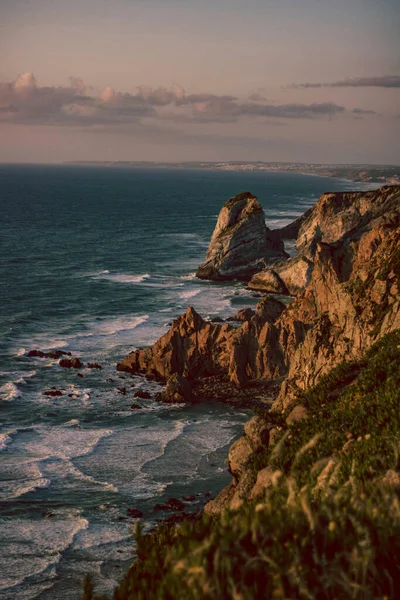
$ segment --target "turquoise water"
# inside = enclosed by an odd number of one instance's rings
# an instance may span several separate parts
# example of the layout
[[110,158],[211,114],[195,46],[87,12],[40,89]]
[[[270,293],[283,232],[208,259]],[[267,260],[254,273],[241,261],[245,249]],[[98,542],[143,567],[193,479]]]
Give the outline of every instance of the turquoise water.
[[[160,515],[153,506],[169,498],[198,494],[191,509],[203,505],[206,491],[214,494],[229,481],[225,463],[228,446],[240,433],[248,413],[217,404],[167,407],[153,401],[159,385],[115,372],[115,363],[135,347],[149,345],[166,332],[169,322],[192,304],[204,317],[227,316],[243,306],[253,305],[257,300],[238,282],[220,284],[195,280],[194,271],[203,260],[221,205],[232,195],[249,190],[260,198],[270,228],[282,226],[299,216],[325,191],[355,188],[350,182],[309,176],[287,174],[49,166],[0,166],[0,284],[0,599],[78,599],[80,582],[85,572],[93,572],[98,591],[110,592],[133,557],[132,519],[126,519],[128,507],[143,510],[145,524],[150,527]],[[82,379],[73,371],[64,370],[54,360],[26,357],[30,349],[70,351],[85,363],[96,361],[104,368],[100,371],[81,368]],[[142,410],[131,410],[133,394],[140,387],[151,393],[152,400],[138,400]],[[54,398],[42,395],[52,385],[62,390],[62,396]],[[118,394],[118,387],[126,387],[127,395]]]

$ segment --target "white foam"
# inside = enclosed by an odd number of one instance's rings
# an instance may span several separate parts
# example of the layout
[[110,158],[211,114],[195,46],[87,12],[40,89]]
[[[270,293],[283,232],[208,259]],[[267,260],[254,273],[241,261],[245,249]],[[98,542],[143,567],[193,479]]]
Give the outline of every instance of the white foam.
[[39,488],[44,488],[50,486],[50,480],[43,476],[36,458],[27,458],[27,459],[7,454],[2,458],[2,472],[9,477],[6,480],[2,481],[0,487],[0,499],[3,501],[17,498],[27,493]]
[[186,275],[180,276],[179,279],[184,280],[189,280],[187,281],[195,280],[196,278],[196,272],[192,272]]
[[145,314],[136,316],[128,315],[120,317],[108,318],[100,319],[87,324],[87,332],[78,334],[73,337],[91,337],[95,335],[104,336],[111,336],[125,331],[129,331],[134,329],[145,322],[149,319],[149,315]]
[[80,423],[78,419],[72,419],[63,424],[65,425],[63,426],[70,427],[80,427]]
[[[66,490],[70,487],[76,490],[76,480],[102,487],[104,490],[116,493],[118,493],[118,488],[110,482],[99,480],[92,476],[84,473],[80,470],[68,459],[54,460],[48,459],[44,467],[45,473],[53,482],[54,486],[56,481],[61,485],[63,490]],[[66,482],[69,478],[70,482]]]
[[25,449],[39,457],[54,457],[67,460],[85,455],[91,453],[102,439],[113,434],[113,430],[103,429],[73,429],[60,426],[39,426],[34,429],[39,435],[39,439],[30,440],[25,444]]
[[37,372],[35,370],[28,372],[24,372],[20,373],[18,378],[13,381],[13,383],[18,384],[25,384],[27,379],[31,378],[35,376]]
[[18,357],[22,356],[26,353],[26,349],[25,348],[21,348],[17,350],[16,355]]
[[8,382],[0,387],[0,400],[9,401],[15,400],[21,396],[21,393],[16,385],[12,382]]
[[0,563],[2,575],[0,579],[0,590],[9,593],[8,598],[20,598],[19,593],[13,589],[27,578],[32,576],[41,574],[59,561],[63,551],[70,546],[78,532],[88,527],[88,521],[82,517],[80,511],[64,511],[50,519],[44,519],[32,521],[14,518],[11,528],[8,521],[0,522],[0,537],[3,543],[0,547]]
[[110,274],[112,273],[104,271],[96,275],[92,275],[93,278],[98,279],[104,279],[110,281],[114,283],[122,283],[126,284],[133,283],[140,283],[144,281],[149,278],[150,278],[150,274],[143,274],[139,275],[119,273],[115,274]]
[[189,299],[194,297],[198,295],[202,290],[198,289],[194,290],[190,290],[178,293],[178,298],[185,299]]

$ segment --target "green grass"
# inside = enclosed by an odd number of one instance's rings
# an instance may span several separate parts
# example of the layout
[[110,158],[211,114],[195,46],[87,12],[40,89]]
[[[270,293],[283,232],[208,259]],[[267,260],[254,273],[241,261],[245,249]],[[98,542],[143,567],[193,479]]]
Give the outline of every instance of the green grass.
[[[138,559],[115,591],[114,600],[251,600],[275,598],[318,600],[358,600],[395,599],[400,597],[400,510],[399,491],[381,480],[388,469],[399,470],[400,436],[400,332],[395,332],[374,345],[361,361],[342,364],[320,380],[319,384],[298,398],[307,407],[309,419],[285,426],[286,413],[267,417],[282,430],[275,446],[251,457],[248,466],[255,473],[266,465],[275,470],[275,485],[266,495],[245,504],[237,513],[227,512],[219,520],[205,516],[197,522],[187,522],[178,528],[163,527],[144,537],[139,529],[136,536]],[[92,596],[86,593],[85,600],[91,600]]]

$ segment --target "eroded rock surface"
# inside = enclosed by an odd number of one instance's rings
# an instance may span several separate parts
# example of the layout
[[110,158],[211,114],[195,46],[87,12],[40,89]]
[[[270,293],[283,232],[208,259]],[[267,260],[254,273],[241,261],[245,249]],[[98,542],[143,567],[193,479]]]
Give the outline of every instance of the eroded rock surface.
[[206,256],[206,260],[198,269],[196,274],[200,279],[221,280],[227,280],[236,278],[249,279],[251,275],[276,260],[287,258],[282,241],[275,238],[265,224],[265,216],[262,208],[257,198],[247,191],[232,198],[226,202],[220,212],[216,226],[212,236]]
[[[220,375],[241,388],[256,380],[274,380],[286,377],[275,406],[281,410],[289,405],[297,390],[315,384],[321,376],[344,359],[356,358],[382,336],[400,327],[400,186],[391,186],[380,191],[337,195],[337,204],[333,194],[323,196],[311,213],[319,214],[320,224],[314,221],[310,231],[323,231],[328,229],[323,216],[327,210],[329,219],[332,211],[347,204],[350,196],[357,207],[357,220],[349,207],[350,218],[342,218],[343,225],[328,239],[335,239],[334,243],[308,240],[313,249],[313,268],[308,285],[289,306],[263,299],[256,307],[256,314],[237,329],[225,324],[207,323],[190,306],[185,314],[174,321],[171,329],[150,348],[133,352],[117,366],[121,370],[144,373],[165,380],[175,373],[193,379]],[[307,227],[305,219],[299,229]],[[345,228],[350,223],[351,229]]]

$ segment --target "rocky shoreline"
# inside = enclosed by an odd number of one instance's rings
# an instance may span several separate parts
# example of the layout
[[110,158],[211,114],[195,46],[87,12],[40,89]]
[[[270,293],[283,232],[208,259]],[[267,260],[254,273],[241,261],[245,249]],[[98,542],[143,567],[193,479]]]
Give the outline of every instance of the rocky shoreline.
[[[255,228],[242,224],[254,208],[254,195],[243,194],[227,202],[222,209],[207,254],[207,269],[199,268],[213,280],[233,268],[229,248],[243,246],[251,268],[245,272],[246,259],[234,261],[240,270],[240,274],[254,290],[255,282],[262,282],[256,289],[268,292],[256,306],[256,311],[241,315],[244,321],[240,326],[206,321],[191,307],[173,323],[171,329],[151,347],[134,351],[118,364],[117,369],[134,374],[139,373],[166,383],[166,391],[159,399],[166,402],[216,400],[253,408],[264,417],[254,417],[247,426],[244,437],[232,446],[228,463],[234,482],[205,508],[210,513],[220,512],[227,507],[237,508],[247,493],[252,497],[270,483],[268,474],[261,475],[261,481],[254,481],[250,493],[245,466],[250,457],[267,442],[258,432],[267,415],[285,413],[285,422],[290,423],[306,417],[306,410],[299,404],[302,391],[317,384],[321,377],[343,361],[357,359],[382,337],[400,328],[400,186],[386,186],[377,191],[324,194],[314,206],[288,227],[274,232],[264,231],[258,222]],[[275,255],[254,275],[254,265],[257,260],[268,260],[262,243],[254,243],[255,235],[271,238],[272,233],[277,243],[295,235],[298,257],[277,262]],[[276,298],[275,292],[291,292],[293,301],[287,306]],[[273,442],[275,425],[267,429],[268,444]],[[247,246],[243,231],[247,232],[252,244]],[[277,289],[276,281],[284,286]],[[241,210],[232,215],[239,205]]]

